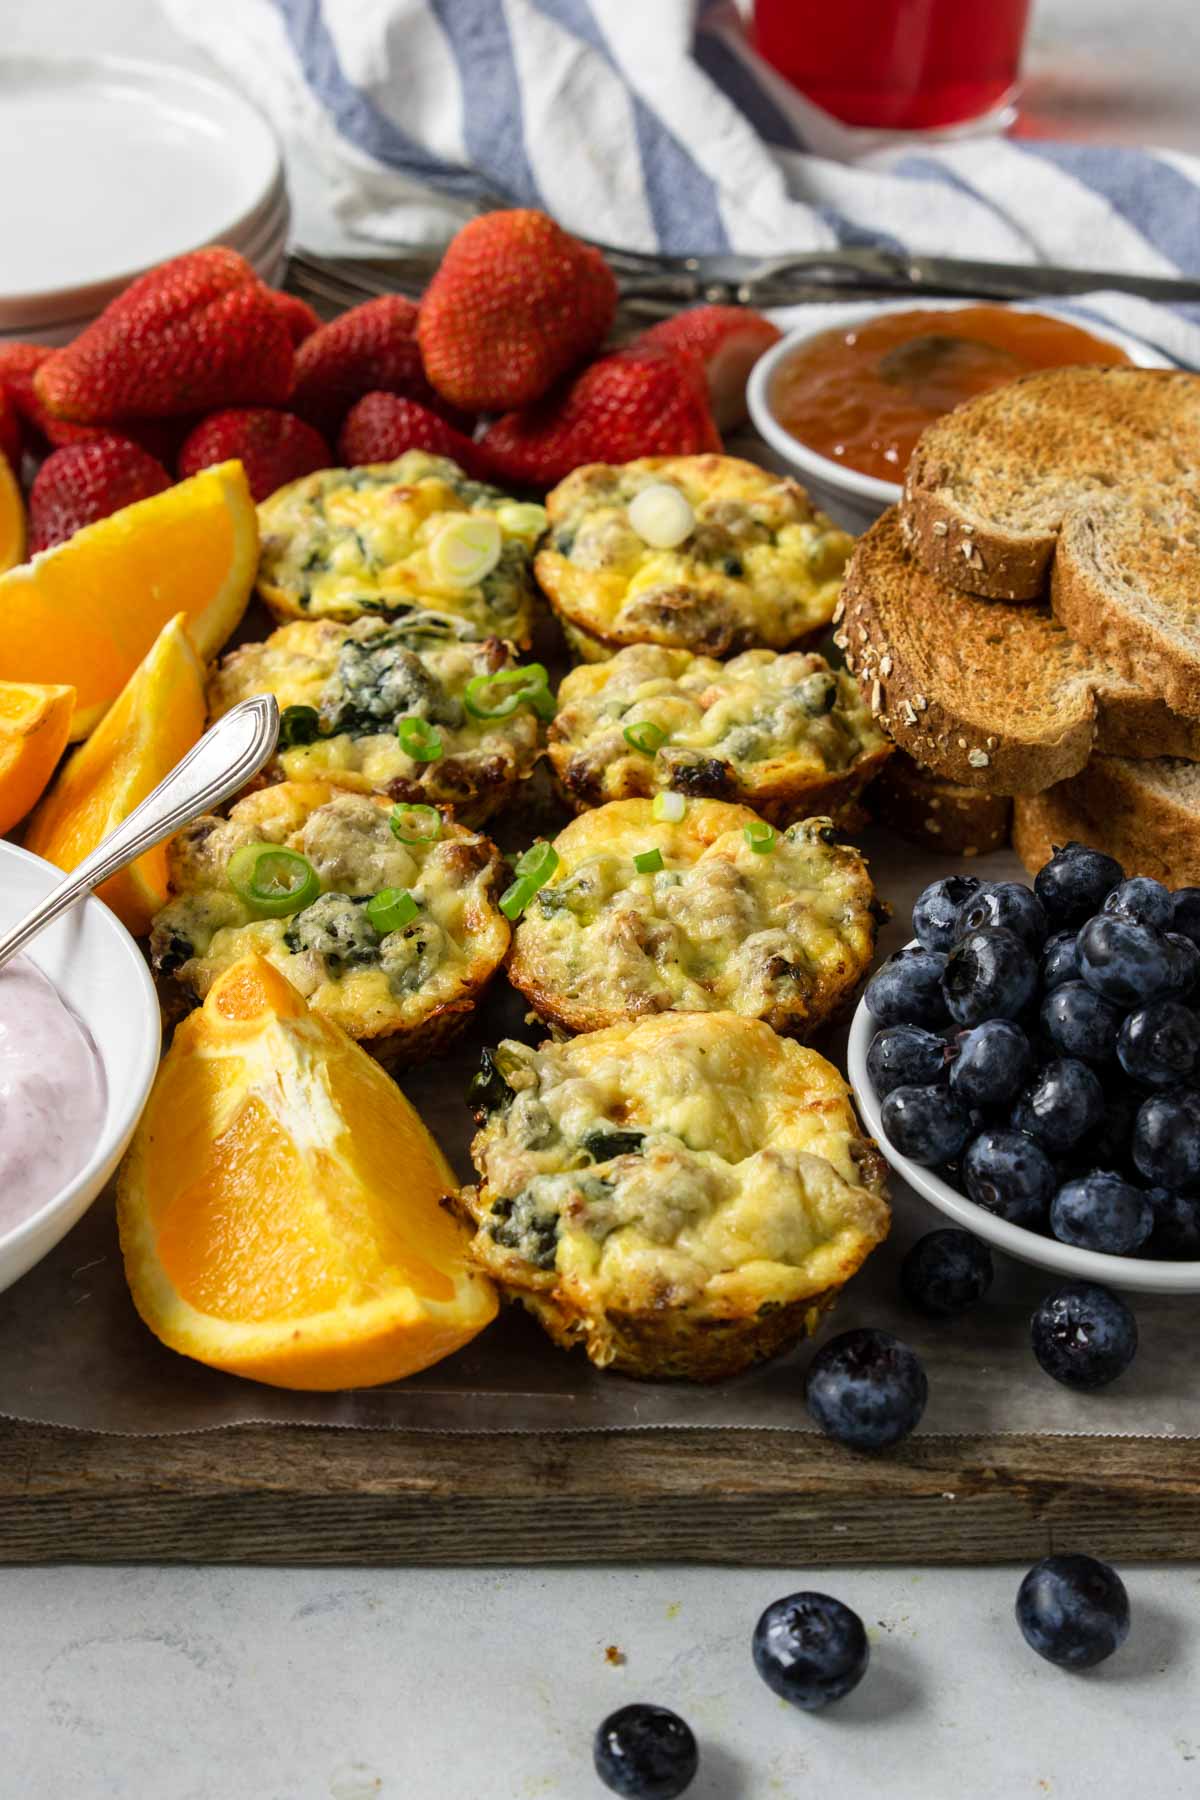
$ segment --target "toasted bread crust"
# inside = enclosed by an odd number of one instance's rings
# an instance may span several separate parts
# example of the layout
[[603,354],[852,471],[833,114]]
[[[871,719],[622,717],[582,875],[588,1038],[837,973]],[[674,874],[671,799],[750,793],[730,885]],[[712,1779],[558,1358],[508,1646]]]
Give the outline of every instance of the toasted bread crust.
[[[1182,771],[1174,759],[1140,762],[1120,757],[1096,757],[1084,772],[1043,794],[1014,802],[1013,844],[1031,874],[1043,865],[1058,845],[1074,840],[1088,843],[1119,859],[1128,874],[1149,875],[1173,887],[1200,884],[1200,809],[1193,804],[1190,781],[1172,781]],[[1200,779],[1196,780],[1194,802],[1200,802]]]
[[946,781],[899,752],[880,773],[864,799],[872,818],[918,845],[945,855],[970,856],[985,854],[1008,844],[1011,828],[1012,800]]

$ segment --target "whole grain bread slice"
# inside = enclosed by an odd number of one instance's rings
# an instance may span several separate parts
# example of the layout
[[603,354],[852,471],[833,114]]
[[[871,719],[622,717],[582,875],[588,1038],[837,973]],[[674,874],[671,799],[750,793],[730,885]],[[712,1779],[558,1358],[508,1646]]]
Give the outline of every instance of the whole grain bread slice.
[[871,817],[916,844],[947,857],[984,855],[1010,842],[1012,800],[948,781],[899,752],[890,757],[865,793],[864,804]]
[[1200,761],[1200,722],[1174,714],[1157,694],[1121,675],[1075,641],[1044,607],[979,601],[927,573],[906,546],[893,508],[859,541],[845,576],[836,639],[882,727],[912,758],[944,779],[999,795],[1038,793],[1082,770],[1094,752],[1140,757],[1175,756]]
[[1173,887],[1200,884],[1200,766],[1174,759],[1136,760],[1098,755],[1081,773],[1039,795],[1019,798],[1014,803],[1013,842],[1030,873],[1041,867],[1057,846],[1074,840],[1090,844],[1118,858],[1128,873],[1152,876]]
[[963,591],[990,598],[1029,600],[1043,596],[1063,517],[1119,487],[1200,483],[1200,374],[1117,366],[1084,366],[1037,372],[967,402],[928,427],[919,440],[906,472],[902,507],[905,529],[924,567]]

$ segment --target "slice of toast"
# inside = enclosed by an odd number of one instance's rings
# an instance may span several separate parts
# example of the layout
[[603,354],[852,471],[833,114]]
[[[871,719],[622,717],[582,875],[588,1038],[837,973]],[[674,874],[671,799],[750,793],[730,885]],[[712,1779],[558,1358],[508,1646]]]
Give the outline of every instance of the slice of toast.
[[1179,371],[1114,366],[1069,367],[1035,373],[968,401],[924,430],[907,469],[902,506],[905,530],[923,566],[958,589],[985,597],[1025,601],[1043,596],[1063,516],[1120,486],[1195,484],[1200,477],[1200,375]]
[[1044,793],[1014,801],[1013,843],[1031,874],[1049,858],[1055,846],[1075,840],[1097,847],[1118,858],[1128,873],[1152,876],[1172,887],[1200,885],[1200,765],[1172,759],[1137,761],[1128,758],[1098,756],[1081,773]]
[[1045,608],[983,601],[962,594],[922,569],[903,541],[894,508],[860,539],[845,576],[837,641],[880,723],[903,751],[944,779],[1001,796],[1039,792],[1081,771],[1094,752],[1137,757],[1175,756],[1200,761],[1200,722],[1175,715],[1157,695],[1128,680],[1075,642]]
[[1013,801],[940,778],[899,751],[891,757],[865,793],[865,805],[872,818],[914,843],[947,856],[972,856],[985,854],[1009,843]]

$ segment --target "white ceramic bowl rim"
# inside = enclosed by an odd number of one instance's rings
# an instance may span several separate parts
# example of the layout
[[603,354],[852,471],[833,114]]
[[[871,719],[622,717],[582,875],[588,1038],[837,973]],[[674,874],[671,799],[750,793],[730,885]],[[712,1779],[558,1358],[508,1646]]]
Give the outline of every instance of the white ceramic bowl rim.
[[[161,1047],[161,1016],[156,990],[148,967],[134,939],[101,901],[92,896],[83,905],[104,915],[114,957],[123,958],[147,1002],[144,1024],[126,1067],[121,1070],[119,1088],[109,1067],[102,1059],[106,1085],[105,1117],[101,1132],[89,1158],[66,1185],[12,1229],[0,1235],[0,1258],[35,1237],[50,1214],[68,1210],[73,1199],[109,1165],[127,1138],[142,1111],[157,1072]],[[4,839],[1,855],[16,857],[42,870],[51,869],[45,860]],[[37,940],[30,945],[31,959],[37,961]],[[69,993],[62,996],[70,1003]]]
[[[848,1046],[848,1074],[864,1123],[891,1167],[915,1190],[958,1225],[1019,1259],[1071,1277],[1114,1287],[1164,1293],[1200,1293],[1200,1261],[1172,1261],[1117,1256],[1072,1246],[997,1217],[953,1188],[937,1174],[903,1156],[890,1145],[882,1129],[880,1103],[867,1072],[866,1055],[878,1025],[860,999],[851,1025]],[[915,938],[905,948],[915,947]]]

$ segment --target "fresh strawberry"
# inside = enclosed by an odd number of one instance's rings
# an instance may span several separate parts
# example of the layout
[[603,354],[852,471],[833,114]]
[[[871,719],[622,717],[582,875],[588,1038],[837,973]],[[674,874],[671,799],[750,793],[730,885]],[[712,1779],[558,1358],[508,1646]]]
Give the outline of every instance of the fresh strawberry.
[[704,305],[684,311],[647,329],[634,341],[639,344],[651,343],[696,358],[704,370],[714,420],[721,431],[733,430],[746,419],[746,384],[752,365],[782,336],[779,328],[759,313],[742,306]]
[[277,404],[286,399],[292,381],[294,356],[288,328],[250,265],[234,251],[219,246],[175,258],[137,279],[73,342],[54,353],[35,371],[34,392],[51,414],[82,424],[106,424],[130,418],[164,417],[238,404]]
[[550,397],[535,409],[503,415],[485,434],[481,443],[500,479],[543,488],[557,483],[581,463],[601,461],[619,464],[645,455],[679,455],[721,450],[721,443],[710,413],[703,378],[696,363],[653,345],[635,345],[602,358],[585,369],[564,392]]
[[22,451],[22,441],[21,422],[14,403],[4,387],[0,385],[0,452],[14,471],[19,473]]
[[292,413],[265,408],[226,409],[207,415],[186,438],[178,455],[177,468],[181,477],[193,475],[201,469],[236,457],[242,461],[253,498],[259,502],[287,483],[313,471],[331,466],[332,458],[327,442],[312,426]]
[[322,321],[311,305],[299,297],[279,290],[268,289],[276,313],[286,325],[293,345],[297,346],[313,333],[320,328]]
[[421,303],[417,334],[428,378],[446,399],[473,412],[528,407],[543,397],[554,383],[600,346],[612,323],[617,305],[616,281],[600,253],[567,234],[543,212],[520,209],[488,213],[467,223],[452,241]]
[[[369,392],[388,392],[403,396],[444,415],[450,410],[430,386],[424,372],[415,333],[417,307],[401,295],[389,294],[364,303],[323,325],[302,344],[296,354],[296,381],[289,405],[332,438],[353,404]],[[456,425],[465,422],[457,413],[450,421]]]
[[37,552],[72,536],[76,531],[131,504],[161,492],[172,484],[166,469],[133,442],[114,434],[54,451],[40,467],[29,496],[29,552]]
[[339,459],[348,466],[393,461],[409,449],[419,449],[450,458],[475,479],[488,480],[494,472],[489,458],[472,440],[449,425],[444,419],[414,401],[392,393],[370,393],[357,402],[346,417],[338,442]]

